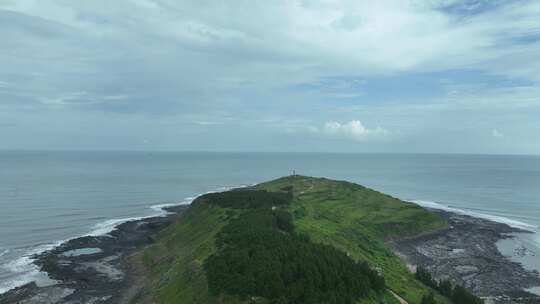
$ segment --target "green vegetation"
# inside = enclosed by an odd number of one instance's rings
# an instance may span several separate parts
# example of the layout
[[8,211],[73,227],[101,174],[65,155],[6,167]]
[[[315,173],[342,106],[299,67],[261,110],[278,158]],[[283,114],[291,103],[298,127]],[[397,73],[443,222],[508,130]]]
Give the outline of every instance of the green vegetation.
[[133,302],[138,303],[219,303],[216,299],[208,294],[208,286],[203,264],[207,257],[215,251],[215,236],[227,222],[228,217],[226,209],[210,205],[196,204],[189,208],[176,223],[170,226],[159,235],[155,244],[147,248],[143,253],[142,261],[149,274],[147,286]]
[[380,276],[365,263],[356,263],[340,251],[330,246],[312,243],[307,237],[293,233],[292,219],[287,212],[263,207],[246,211],[223,228],[217,237],[218,251],[206,260],[205,266],[210,292],[217,296],[223,294],[236,295],[243,299],[254,296],[267,299],[274,303],[330,303],[341,304],[354,303],[373,292],[378,293],[384,292],[385,288],[384,279]]
[[[451,299],[454,303],[465,304],[482,304],[485,302],[483,300],[475,296],[466,289],[459,285],[453,286],[451,282],[447,280],[442,280],[438,282],[434,279],[432,277],[428,270],[422,267],[418,267],[415,276],[418,280],[422,282],[426,285],[436,290],[441,294]],[[421,302],[424,303],[424,298]]]
[[422,297],[421,304],[437,304],[435,297],[433,292],[430,292],[430,293]]
[[[134,302],[179,303],[354,303],[367,304],[384,303],[389,304],[400,303],[387,291],[382,291],[384,285],[412,304],[420,302],[432,290],[416,279],[386,245],[386,241],[399,237],[416,235],[445,227],[443,219],[415,205],[352,183],[300,176],[291,176],[258,185],[248,190],[237,190],[219,194],[211,194],[199,197],[180,219],[160,234],[155,243],[144,251],[142,260],[150,275],[146,286]],[[439,304],[451,303],[437,292],[434,297]],[[384,281],[379,279],[378,272],[384,276]]]
[[[330,245],[346,253],[355,260],[368,262],[372,267],[380,270],[383,274],[388,287],[410,303],[420,303],[423,296],[429,292],[429,288],[415,279],[406,266],[388,247],[385,242],[394,238],[416,235],[445,227],[445,221],[437,215],[429,212],[414,204],[405,202],[387,195],[353,183],[301,176],[289,176],[258,185],[257,189],[272,191],[278,191],[288,186],[293,186],[293,200],[289,207],[294,219],[294,223],[297,231],[308,236],[315,242]],[[450,303],[447,299],[438,295],[435,297],[439,303]]]
[[198,198],[195,203],[198,204],[209,204],[223,208],[244,209],[262,208],[265,207],[270,208],[289,204],[292,198],[292,189],[289,187],[285,187],[279,192],[269,192],[265,190],[243,190],[241,189],[224,192],[206,194]]

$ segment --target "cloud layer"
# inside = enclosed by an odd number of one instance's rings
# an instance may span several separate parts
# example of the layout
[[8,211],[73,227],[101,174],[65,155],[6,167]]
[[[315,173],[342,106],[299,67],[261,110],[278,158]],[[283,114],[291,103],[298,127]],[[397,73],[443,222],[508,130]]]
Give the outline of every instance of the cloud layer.
[[[9,148],[79,148],[71,143],[76,129],[88,135],[87,148],[222,150],[253,149],[247,141],[266,136],[277,139],[272,149],[288,150],[291,142],[303,141],[299,150],[323,150],[328,145],[301,138],[303,132],[287,132],[319,126],[319,132],[351,140],[334,148],[346,151],[365,149],[358,142],[382,137],[390,139],[373,144],[376,150],[405,151],[413,145],[424,151],[540,153],[540,143],[534,143],[534,134],[540,133],[540,124],[536,118],[540,111],[540,5],[539,1],[427,0],[244,1],[218,4],[212,1],[134,0],[102,1],[32,0],[0,0],[0,117],[9,127],[0,127],[0,133]],[[494,125],[504,125],[508,141],[487,141],[485,134]],[[140,138],[149,139],[156,146],[148,147]],[[363,125],[382,126],[386,129],[367,128]],[[392,130],[392,136],[384,136],[385,130]],[[163,125],[172,126],[171,130],[163,131]]]

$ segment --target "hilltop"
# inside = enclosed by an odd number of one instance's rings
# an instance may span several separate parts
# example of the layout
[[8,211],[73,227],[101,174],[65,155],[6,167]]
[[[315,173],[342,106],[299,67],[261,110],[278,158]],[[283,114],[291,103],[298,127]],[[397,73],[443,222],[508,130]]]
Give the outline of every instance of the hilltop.
[[[384,279],[387,288],[383,291],[372,289],[362,292],[362,297],[357,297],[358,303],[376,303],[382,300],[388,303],[396,303],[396,299],[388,290],[392,291],[411,303],[420,303],[422,296],[428,293],[428,288],[414,278],[405,265],[384,242],[400,237],[416,235],[447,227],[443,218],[418,206],[353,183],[295,175],[260,184],[248,189],[231,191],[230,199],[224,199],[222,194],[206,195],[198,198],[176,223],[160,233],[155,244],[145,250],[138,256],[150,276],[145,283],[147,288],[140,292],[135,303],[144,303],[152,299],[165,303],[249,303],[257,300],[229,293],[239,288],[216,288],[209,290],[213,285],[212,278],[208,278],[208,258],[222,251],[223,235],[222,231],[236,224],[236,229],[242,229],[236,221],[251,210],[259,208],[285,214],[296,234],[307,237],[310,244],[319,244],[343,254],[346,258],[341,263],[346,263],[347,259],[355,263],[367,265]],[[271,222],[272,218],[260,214],[255,222],[265,226],[265,221]],[[260,197],[243,200],[242,191],[251,191]],[[248,218],[243,223],[243,229],[254,229]],[[283,235],[288,229],[278,229]],[[322,250],[317,246],[308,250]],[[439,297],[442,304],[448,301]],[[284,219],[285,226],[290,224]]]

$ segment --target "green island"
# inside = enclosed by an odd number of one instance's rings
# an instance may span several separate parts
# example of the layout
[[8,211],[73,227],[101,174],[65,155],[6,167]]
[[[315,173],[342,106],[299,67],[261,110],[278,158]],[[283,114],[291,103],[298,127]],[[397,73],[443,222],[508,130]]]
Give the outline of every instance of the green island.
[[[314,303],[419,303],[465,304],[483,302],[459,286],[453,287],[446,281],[442,287],[426,273],[413,274],[385,243],[389,240],[422,234],[444,228],[448,225],[441,217],[416,205],[350,182],[294,175],[250,187],[200,196],[173,224],[158,234],[155,242],[134,257],[144,272],[144,279],[131,303]],[[453,298],[452,289],[459,291],[459,298]]]

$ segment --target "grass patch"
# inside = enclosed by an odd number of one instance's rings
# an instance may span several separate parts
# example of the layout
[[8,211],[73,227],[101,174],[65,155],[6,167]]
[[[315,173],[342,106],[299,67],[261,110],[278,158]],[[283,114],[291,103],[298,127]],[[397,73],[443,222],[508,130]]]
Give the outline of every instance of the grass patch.
[[208,292],[207,282],[203,266],[205,259],[215,251],[215,236],[234,214],[234,211],[214,206],[201,204],[192,207],[186,211],[178,222],[170,226],[160,234],[156,243],[145,250],[142,258],[151,278],[151,286],[147,286],[153,295],[154,300],[160,303],[220,303],[220,299],[211,296]]

